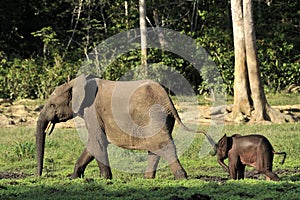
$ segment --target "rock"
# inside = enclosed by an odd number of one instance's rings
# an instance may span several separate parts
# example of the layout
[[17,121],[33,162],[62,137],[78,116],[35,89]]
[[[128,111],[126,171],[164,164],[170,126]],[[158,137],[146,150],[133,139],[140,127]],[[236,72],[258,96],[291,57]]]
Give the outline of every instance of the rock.
[[0,114],[0,126],[6,126],[10,124],[10,119],[4,115]]
[[299,93],[300,91],[300,86],[295,84],[290,85],[287,89],[287,92],[290,93]]
[[0,101],[0,105],[3,104],[7,103],[11,105],[13,105],[13,101],[9,99],[2,99],[1,97]]
[[37,106],[34,110],[35,112],[39,112],[43,109],[44,105],[41,105]]
[[234,122],[239,123],[245,123],[247,121],[247,117],[241,113],[239,113],[234,120]]
[[13,116],[21,117],[26,116],[29,114],[29,109],[27,109],[27,107],[23,105],[14,105],[9,108],[11,109],[8,109],[8,112],[11,112]]
[[16,125],[16,123],[12,120],[10,119],[8,124],[11,125]]
[[211,112],[210,115],[214,115],[225,114],[227,107],[226,105],[221,105],[219,106],[212,107],[210,108]]
[[27,122],[27,119],[22,117],[17,121],[21,123]]

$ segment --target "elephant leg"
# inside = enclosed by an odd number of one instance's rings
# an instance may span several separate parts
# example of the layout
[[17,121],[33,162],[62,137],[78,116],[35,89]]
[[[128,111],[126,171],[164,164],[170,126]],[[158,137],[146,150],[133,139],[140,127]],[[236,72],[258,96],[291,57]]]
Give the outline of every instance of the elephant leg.
[[280,179],[279,178],[275,173],[271,171],[267,171],[265,174],[266,176],[266,180],[268,180],[279,181]]
[[161,157],[149,151],[148,152],[148,164],[144,177],[149,179],[154,178],[155,178],[156,172],[156,171],[160,158]]
[[92,153],[96,160],[97,161],[100,172],[101,177],[102,177],[105,179],[112,179],[112,174],[109,161],[107,149],[108,145],[105,134],[102,131],[97,137],[96,135],[96,139],[91,139],[90,142],[87,147],[91,153]]
[[100,172],[101,177],[105,179],[112,179],[112,174],[108,158],[107,153],[106,151],[105,161],[104,162],[102,161],[104,160],[100,161],[96,159],[97,161]]
[[237,178],[237,168],[233,167],[229,167],[230,171],[230,178],[236,180]]
[[175,179],[186,179],[187,177],[186,171],[184,169],[180,163],[177,156],[176,152],[176,148],[172,140],[168,140],[170,141],[165,143],[164,142],[159,144],[160,149],[156,151],[152,151],[156,154],[160,156],[166,160],[169,164],[172,172],[173,172]]
[[238,168],[239,158],[237,156],[233,155],[228,157],[229,161],[228,160],[229,164],[229,168],[230,178],[236,180],[238,177]]
[[89,135],[87,147],[88,151],[94,156],[97,162],[100,172],[101,177],[105,178],[106,179],[112,179],[112,174],[108,157],[107,146],[108,148],[108,143],[107,138],[105,132],[101,127],[98,120],[97,115],[97,113],[94,107],[89,107],[91,108],[86,109],[84,119],[85,119],[87,130],[88,128]]
[[244,165],[241,163],[239,163],[238,168],[237,177],[238,181],[240,179],[244,179],[245,169],[246,165]]
[[[272,171],[273,167],[272,163],[273,161],[273,154],[267,154],[266,152],[264,157],[260,158],[260,160],[258,160],[262,162],[258,162],[257,170],[261,173],[265,174],[266,176],[266,180],[280,181],[278,180],[280,180],[278,176]],[[264,152],[261,154],[264,155]]]
[[76,178],[83,178],[84,176],[84,172],[86,167],[94,158],[95,157],[91,155],[86,148],[85,148],[81,155],[77,161],[75,165],[73,174],[69,175],[69,177],[73,179]]

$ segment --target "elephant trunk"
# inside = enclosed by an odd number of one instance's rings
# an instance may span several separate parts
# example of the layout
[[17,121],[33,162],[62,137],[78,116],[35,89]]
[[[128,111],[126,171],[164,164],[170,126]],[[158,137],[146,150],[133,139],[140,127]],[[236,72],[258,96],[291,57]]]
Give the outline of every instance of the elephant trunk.
[[215,156],[217,153],[217,144],[215,144],[214,143],[213,148],[210,152],[211,157],[212,156]]
[[46,133],[45,131],[49,123],[49,121],[45,120],[45,117],[43,117],[42,112],[39,117],[37,122],[36,133],[36,140],[37,158],[37,172],[40,177],[42,175],[43,165],[44,154],[45,142]]
[[214,141],[209,135],[205,134],[208,140],[212,146],[213,149],[210,151],[210,153],[213,157],[214,156],[217,154],[217,143],[214,142]]

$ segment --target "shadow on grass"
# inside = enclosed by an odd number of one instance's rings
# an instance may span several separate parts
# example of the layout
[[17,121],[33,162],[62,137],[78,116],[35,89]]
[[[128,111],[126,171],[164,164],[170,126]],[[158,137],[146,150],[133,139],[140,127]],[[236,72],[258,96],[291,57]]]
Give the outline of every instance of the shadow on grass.
[[[11,174],[10,178],[4,178],[0,182],[0,199],[91,199],[156,199],[179,200],[187,199],[191,200],[202,199],[289,199],[297,199],[300,191],[300,175],[298,172],[293,175],[289,176],[289,181],[274,182],[258,181],[254,179],[249,179],[238,181],[229,180],[216,176],[199,176],[191,177],[187,180],[178,180],[158,179],[147,180],[141,179],[119,180],[103,180],[99,178],[90,178],[71,180],[61,176],[51,177],[35,177],[32,175],[25,175]],[[9,177],[8,174],[0,173],[1,174]]]
[[210,195],[200,191],[196,192],[197,188],[191,188],[183,186],[154,186],[140,187],[137,185],[131,186],[124,182],[124,183],[109,181],[94,182],[93,180],[86,180],[86,183],[72,183],[49,186],[37,185],[39,186],[18,184],[14,181],[13,185],[0,186],[0,195],[1,199],[20,199],[24,200],[31,199],[53,199],[57,200],[74,199],[123,199],[157,199],[180,200],[188,199],[191,200],[198,200],[196,199],[209,200],[214,198]]

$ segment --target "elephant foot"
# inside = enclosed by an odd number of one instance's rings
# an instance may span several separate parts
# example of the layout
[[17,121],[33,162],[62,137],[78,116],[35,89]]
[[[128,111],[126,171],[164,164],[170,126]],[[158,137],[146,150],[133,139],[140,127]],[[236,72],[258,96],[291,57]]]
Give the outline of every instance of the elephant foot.
[[110,168],[106,170],[101,170],[101,176],[102,178],[111,180],[112,178],[112,174]]
[[145,172],[144,177],[144,178],[148,179],[152,179],[155,178],[155,172]]
[[179,169],[181,170],[178,170],[174,173],[175,179],[179,180],[180,179],[186,179],[187,178],[187,174],[183,169]]
[[273,172],[267,172],[266,175],[266,180],[271,181],[269,180],[276,181],[280,181],[279,177]]
[[84,176],[84,174],[80,175],[76,173],[71,173],[73,174],[69,174],[66,176],[70,179],[83,178]]
[[71,179],[75,179],[80,177],[76,175],[75,176],[72,172],[72,174],[68,174],[67,177],[67,178]]
[[103,164],[103,163],[97,160],[98,165],[100,172],[100,176],[105,179],[112,179],[112,175],[111,168],[110,169],[108,158],[106,162],[108,164]]
[[67,175],[68,178],[73,179],[80,178],[84,178],[84,171],[79,170],[75,170],[72,174]]

